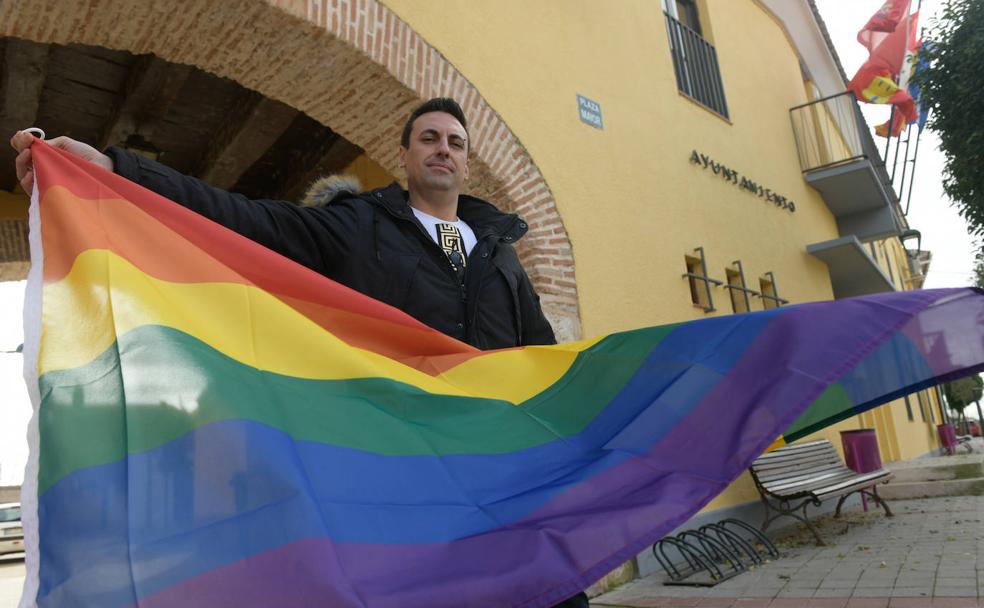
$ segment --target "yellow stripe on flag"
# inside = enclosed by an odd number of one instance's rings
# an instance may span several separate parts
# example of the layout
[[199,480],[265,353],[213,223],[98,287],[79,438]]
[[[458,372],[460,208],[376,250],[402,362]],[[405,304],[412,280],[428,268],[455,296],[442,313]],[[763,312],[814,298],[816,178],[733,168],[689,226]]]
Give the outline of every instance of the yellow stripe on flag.
[[557,346],[494,351],[472,358],[434,377],[377,353],[350,346],[270,294],[251,285],[224,283],[173,283],[146,275],[125,259],[108,250],[96,249],[80,253],[66,278],[44,286],[43,332],[38,373],[80,367],[96,358],[127,332],[146,325],[166,326],[187,333],[237,361],[269,372],[309,379],[387,378],[436,394],[483,397],[519,404],[548,388],[563,376],[580,352],[598,342],[598,338]]

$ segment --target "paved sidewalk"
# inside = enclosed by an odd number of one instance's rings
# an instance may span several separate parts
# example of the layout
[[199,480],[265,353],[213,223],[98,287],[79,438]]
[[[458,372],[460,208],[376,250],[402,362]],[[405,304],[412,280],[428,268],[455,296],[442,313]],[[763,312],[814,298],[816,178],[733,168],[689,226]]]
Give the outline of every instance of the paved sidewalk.
[[644,607],[669,606],[799,608],[803,607],[848,608],[956,608],[984,606],[984,497],[960,496],[890,502],[895,518],[885,518],[880,509],[863,513],[858,507],[836,521],[828,515],[815,520],[829,547],[815,547],[812,538],[803,530],[779,542],[780,558],[710,588],[664,586],[662,572],[629,583],[592,601],[592,606]]
[[23,554],[13,554],[0,557],[0,608],[15,608],[18,604],[21,595],[25,574]]

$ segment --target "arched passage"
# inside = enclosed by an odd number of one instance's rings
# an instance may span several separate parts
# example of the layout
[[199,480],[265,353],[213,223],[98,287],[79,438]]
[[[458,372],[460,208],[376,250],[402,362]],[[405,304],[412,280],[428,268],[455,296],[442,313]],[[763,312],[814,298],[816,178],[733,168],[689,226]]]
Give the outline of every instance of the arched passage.
[[549,188],[535,164],[511,130],[464,75],[390,10],[375,0],[229,0],[136,0],[65,2],[47,0],[24,3],[8,1],[0,3],[0,35],[47,43],[78,43],[158,56],[169,62],[194,66],[234,81],[265,96],[306,113],[361,148],[386,170],[398,175],[397,145],[404,118],[421,99],[447,95],[460,101],[469,119],[473,141],[470,192],[524,216],[531,224],[530,234],[520,245],[520,253],[560,339],[579,338],[580,326],[572,249],[567,233]]

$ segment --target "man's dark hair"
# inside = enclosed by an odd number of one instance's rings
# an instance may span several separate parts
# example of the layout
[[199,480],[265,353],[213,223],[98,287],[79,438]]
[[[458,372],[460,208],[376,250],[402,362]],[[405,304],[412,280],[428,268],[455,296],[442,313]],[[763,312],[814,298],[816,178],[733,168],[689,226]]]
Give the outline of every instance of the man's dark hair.
[[[454,99],[448,98],[434,98],[425,102],[416,108],[411,114],[405,125],[401,138],[401,145],[405,148],[409,148],[410,138],[413,124],[417,118],[424,114],[434,112],[443,112],[451,115],[458,120],[468,136],[467,123],[464,113],[460,106]],[[470,145],[470,140],[465,143]]]

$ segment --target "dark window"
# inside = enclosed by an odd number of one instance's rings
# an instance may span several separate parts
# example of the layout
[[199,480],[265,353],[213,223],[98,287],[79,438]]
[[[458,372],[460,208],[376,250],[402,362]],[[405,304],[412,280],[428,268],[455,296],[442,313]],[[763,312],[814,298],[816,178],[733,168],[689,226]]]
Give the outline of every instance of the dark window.
[[758,296],[762,299],[763,309],[769,309],[776,308],[789,302],[779,296],[774,273],[770,271],[766,273],[759,279],[760,289]]
[[894,274],[892,266],[892,262],[890,257],[889,252],[884,243],[881,243],[885,264],[888,271],[890,281],[894,286]]
[[670,12],[665,13],[668,36],[673,64],[679,91],[685,95],[723,117],[728,119],[728,110],[715,48],[702,36],[697,8],[693,0],[669,0],[672,4],[663,4]]
[[692,302],[694,305],[706,308],[708,307],[708,299],[699,278],[704,275],[702,266],[700,260],[689,256],[685,256],[685,260],[690,291]]
[[714,312],[713,300],[711,292],[711,285],[722,285],[721,281],[716,280],[706,275],[706,265],[702,246],[697,248],[692,254],[685,255],[686,272],[682,276],[688,280],[691,298],[694,305],[708,312]]
[[740,260],[737,260],[732,263],[732,267],[726,268],[727,285],[724,287],[729,290],[733,312],[738,313],[750,312],[750,295],[757,296],[761,296],[758,292],[748,289],[746,285],[742,266]]
[[748,300],[748,294],[744,292],[744,281],[738,272],[730,268],[726,270],[727,285],[726,286],[729,290],[733,313],[743,313],[749,311]]
[[909,421],[914,421],[914,417],[912,408],[910,400],[908,395],[904,395],[904,399],[907,415]]
[[695,32],[702,35],[702,30],[696,5],[695,0],[675,0],[678,20],[684,25],[688,27]]
[[[940,417],[940,422],[944,423],[948,422],[946,414],[944,410],[945,404],[943,393],[940,385],[934,386],[935,392],[937,409],[933,409],[934,413],[939,413]],[[984,419],[980,422],[984,423]]]

